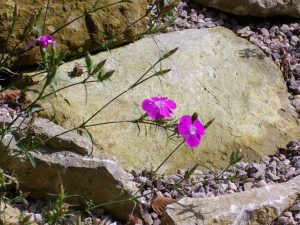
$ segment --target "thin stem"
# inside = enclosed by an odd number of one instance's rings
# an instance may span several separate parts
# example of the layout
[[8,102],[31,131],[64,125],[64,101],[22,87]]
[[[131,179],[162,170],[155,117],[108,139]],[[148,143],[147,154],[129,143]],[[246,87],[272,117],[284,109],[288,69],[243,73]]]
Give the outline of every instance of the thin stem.
[[165,159],[156,169],[153,173],[156,174],[156,173],[163,165],[175,152],[185,141],[184,139],[172,152],[168,155]]
[[127,89],[116,96],[108,102],[103,106],[89,118],[82,124],[83,126],[85,125],[97,115],[104,109],[114,101],[126,93],[130,90],[131,90],[138,85],[138,82],[142,79],[157,65],[163,58],[159,58],[143,75],[132,85]]
[[[79,84],[84,84],[98,82],[100,81],[96,80],[88,81],[86,80],[90,77],[87,78],[82,81],[81,81],[68,85],[65,86],[56,90],[55,89],[55,93],[59,92],[65,89],[69,88],[73,86],[75,86]],[[49,96],[55,94],[52,92],[50,93],[49,93],[41,97],[40,100],[44,99]]]

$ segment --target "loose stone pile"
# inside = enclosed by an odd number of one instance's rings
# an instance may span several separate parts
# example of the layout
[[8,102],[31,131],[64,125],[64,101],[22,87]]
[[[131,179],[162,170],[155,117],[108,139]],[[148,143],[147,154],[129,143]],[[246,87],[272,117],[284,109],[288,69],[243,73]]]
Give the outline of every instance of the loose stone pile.
[[288,211],[283,212],[283,214],[274,221],[273,221],[271,225],[287,225],[285,224],[292,225],[298,225],[300,222],[300,202],[298,202],[292,206]]
[[[108,214],[102,209],[96,209],[92,215],[85,213],[74,213],[70,212],[64,219],[60,220],[60,224],[62,225],[77,224],[79,220],[85,225],[121,225],[123,224],[115,220],[112,216]],[[48,203],[43,201],[37,200],[28,200],[28,204],[22,203],[15,203],[12,207],[19,209],[22,213],[22,217],[29,217],[28,222],[40,224],[44,225],[48,225],[48,223],[45,223],[45,217],[51,210]]]

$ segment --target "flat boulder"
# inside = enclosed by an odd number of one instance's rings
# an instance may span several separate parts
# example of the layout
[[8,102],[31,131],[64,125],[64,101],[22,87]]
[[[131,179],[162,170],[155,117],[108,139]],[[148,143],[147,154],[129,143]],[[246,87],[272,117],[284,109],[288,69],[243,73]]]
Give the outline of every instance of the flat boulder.
[[[223,167],[227,164],[232,151],[240,150],[244,156],[243,160],[250,161],[258,160],[263,156],[275,153],[278,147],[283,147],[291,140],[300,136],[297,115],[288,100],[288,93],[281,71],[258,47],[243,39],[238,37],[232,31],[219,27],[214,29],[188,30],[146,37],[132,44],[92,56],[94,64],[106,59],[105,70],[116,70],[110,80],[103,83],[93,83],[87,84],[87,94],[84,86],[80,85],[62,90],[54,97],[50,97],[40,102],[44,108],[44,116],[55,119],[59,124],[66,128],[72,128],[88,118],[101,107],[135,82],[164,53],[179,46],[176,53],[150,70],[149,76],[161,69],[172,69],[169,73],[159,78],[150,79],[118,99],[94,118],[89,124],[109,121],[130,120],[139,118],[141,114],[140,105],[143,99],[155,96],[166,96],[176,101],[177,105],[174,117],[178,118],[182,115],[198,112],[203,123],[215,118],[214,123],[207,130],[200,146],[192,151],[186,146],[182,146],[161,169],[161,173],[175,171],[179,168],[185,168],[196,163],[208,163],[214,166]],[[168,135],[165,131],[153,126],[141,126],[139,131],[136,124],[123,123],[119,124],[108,124],[89,128],[95,143],[102,147],[104,152],[115,157],[126,170],[134,169],[138,170],[158,166],[179,142],[177,138],[167,139]],[[85,65],[84,58],[64,64],[59,68],[58,77],[63,81],[56,86],[59,88],[80,81],[83,77],[69,78],[67,73],[72,71],[76,63]],[[28,91],[26,99],[33,100],[36,95]],[[37,90],[42,86],[36,85],[30,88]],[[42,79],[36,75],[33,79]]]
[[236,1],[228,0],[193,0],[196,2],[209,7],[215,8],[220,10],[238,15],[249,16],[256,16],[260,17],[277,16],[279,15],[284,16],[289,16],[297,18],[300,18],[300,0],[293,1],[295,0],[284,0],[286,1],[278,0],[234,0]]

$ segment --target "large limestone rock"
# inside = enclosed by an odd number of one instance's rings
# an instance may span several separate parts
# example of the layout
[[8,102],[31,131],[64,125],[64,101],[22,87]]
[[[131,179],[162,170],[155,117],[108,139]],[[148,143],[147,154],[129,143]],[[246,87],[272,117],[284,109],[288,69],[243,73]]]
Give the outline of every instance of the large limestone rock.
[[[87,156],[92,154],[92,150],[90,142],[79,135],[73,132],[52,139],[51,143],[41,145],[31,153],[36,163],[35,168],[23,154],[18,154],[21,150],[21,146],[16,144],[21,137],[19,132],[7,133],[0,143],[0,166],[3,170],[12,172],[19,183],[22,190],[26,192],[30,192],[30,197],[41,198],[49,198],[48,193],[57,194],[60,190],[61,184],[68,195],[78,196],[66,200],[74,204],[84,204],[83,200],[92,200],[95,205],[128,199],[131,195],[137,191],[132,175],[126,172],[114,161],[104,153],[99,150],[94,149],[97,157]],[[37,118],[30,130],[36,138],[42,141],[53,137],[57,134],[66,131],[62,128],[47,120]],[[133,201],[116,204],[108,204],[102,207],[121,219],[126,220],[134,207]],[[5,214],[0,215],[0,224],[4,219],[12,222],[13,209],[8,207]],[[8,124],[13,120],[0,117],[0,123],[1,127]],[[25,128],[29,121],[26,119],[21,128]],[[20,125],[21,119],[15,123],[15,126]]]
[[[142,18],[139,22],[135,22],[146,14],[147,0],[133,0],[132,3],[119,3],[108,7],[104,7],[117,1],[113,0],[102,0],[98,2],[97,7],[103,7],[102,9],[82,17],[59,31],[54,36],[57,41],[57,47],[62,54],[66,57],[76,56],[84,53],[90,50],[94,50],[101,47],[104,42],[109,40],[116,35],[116,40],[123,42],[132,41],[135,36],[144,32],[146,28],[146,20]],[[11,50],[18,42],[24,27],[34,11],[45,7],[45,1],[4,0],[0,0],[0,57],[6,45],[9,45],[7,50]],[[81,15],[86,11],[90,10],[96,1],[92,0],[78,1],[80,0],[69,0],[65,1],[50,1],[47,16],[46,23],[44,29],[44,33],[51,33]],[[9,65],[15,67],[21,67],[35,64],[41,60],[38,47],[30,51],[22,54],[12,60]],[[6,41],[8,29],[12,22],[12,17],[15,3],[17,3],[20,17],[15,25],[14,31],[8,43]],[[43,30],[44,16],[44,10],[41,19],[37,27]],[[18,53],[23,50],[26,43],[22,42],[16,49]]]
[[300,176],[297,176],[288,182],[280,184],[269,185],[265,187],[244,192],[210,198],[197,199],[195,198],[183,198],[177,203],[170,205],[167,210],[162,219],[162,225],[192,225],[196,224],[215,225],[254,225],[269,224],[283,212],[292,206],[300,196]]
[[228,0],[194,0],[194,1],[207,6],[222,10],[226,12],[232,13],[238,15],[246,15],[263,17],[280,15],[289,16],[293,17],[300,18],[300,0],[284,0],[286,1],[278,0],[234,0],[236,1]]
[[[144,98],[160,95],[169,97],[177,102],[178,108],[175,113],[176,119],[185,114],[199,113],[204,124],[215,117],[215,121],[207,131],[200,146],[193,151],[185,146],[181,147],[163,167],[161,172],[185,168],[195,163],[209,163],[216,166],[226,166],[232,150],[241,150],[245,160],[258,160],[261,156],[275,153],[278,147],[283,147],[291,140],[299,136],[300,132],[296,114],[288,101],[286,86],[279,69],[259,48],[247,41],[238,37],[232,32],[223,28],[199,30],[187,30],[148,37],[127,46],[93,56],[94,64],[107,58],[106,70],[113,69],[117,70],[109,82],[87,85],[88,93],[88,101],[85,105],[85,89],[82,85],[64,90],[58,94],[57,98],[46,99],[41,103],[45,109],[45,115],[51,118],[55,110],[55,117],[57,122],[65,127],[73,128],[91,115],[116,95],[127,88],[142,74],[166,51],[179,47],[178,51],[172,56],[153,69],[151,74],[160,68],[173,70],[160,79],[154,78],[147,81],[120,98],[104,110],[89,123],[94,123],[119,120],[136,119],[141,116],[139,106]],[[116,157],[125,169],[141,169],[152,166],[157,166],[170,152],[179,143],[177,139],[167,140],[167,135],[164,131],[152,126],[141,127],[140,134],[135,124],[124,123],[94,127],[90,129],[95,141],[100,145],[106,153]],[[58,77],[65,80],[60,86],[79,81],[84,78],[69,79],[67,73],[72,70],[76,62],[84,65],[84,60],[80,59],[60,66]],[[33,99],[32,93],[28,91],[28,98]],[[68,99],[70,106],[63,99]],[[33,86],[35,90],[40,86]],[[252,54],[248,55],[250,49]]]

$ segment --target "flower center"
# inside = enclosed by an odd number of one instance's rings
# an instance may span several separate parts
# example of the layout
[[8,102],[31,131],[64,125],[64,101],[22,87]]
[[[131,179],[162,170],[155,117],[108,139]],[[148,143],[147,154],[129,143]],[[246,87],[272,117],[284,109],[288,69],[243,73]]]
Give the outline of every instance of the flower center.
[[165,106],[165,102],[163,101],[156,101],[155,103],[156,107],[161,108],[159,107]]
[[192,124],[189,130],[189,133],[193,135],[196,134],[197,130],[195,126],[193,125]]

